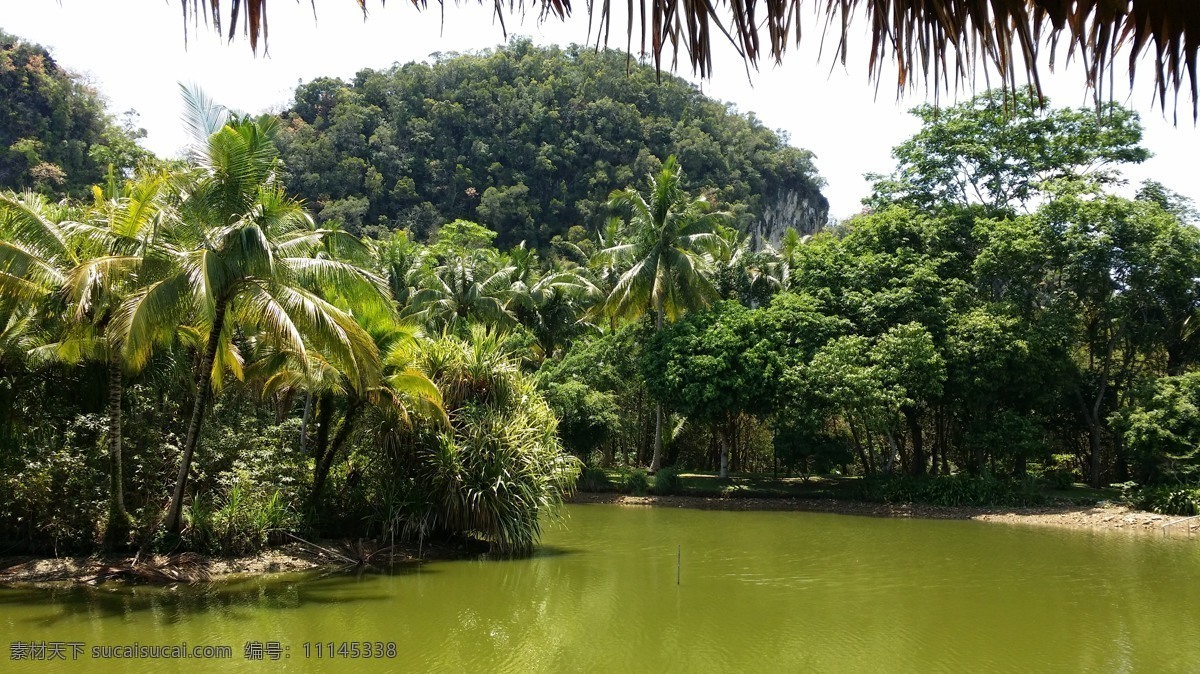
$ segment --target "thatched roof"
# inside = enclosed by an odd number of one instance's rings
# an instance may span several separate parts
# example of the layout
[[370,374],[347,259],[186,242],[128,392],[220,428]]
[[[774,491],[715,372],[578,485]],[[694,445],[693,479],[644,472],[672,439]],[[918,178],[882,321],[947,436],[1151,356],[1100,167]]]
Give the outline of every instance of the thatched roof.
[[[1051,63],[1075,57],[1083,64],[1088,86],[1102,99],[1115,72],[1117,58],[1128,59],[1129,78],[1151,65],[1162,108],[1177,107],[1178,94],[1190,92],[1194,119],[1198,112],[1197,56],[1200,51],[1200,0],[636,0],[618,1],[618,10],[628,10],[625,48],[650,55],[660,68],[665,54],[674,68],[682,53],[699,75],[711,75],[713,40],[728,40],[752,66],[769,57],[781,61],[789,45],[801,39],[801,14],[815,15],[826,27],[826,40],[837,40],[836,58],[843,58],[848,49],[858,48],[847,41],[851,26],[865,20],[870,27],[870,75],[880,82],[895,62],[896,86],[901,92],[921,81],[939,92],[961,82],[974,85],[978,79],[995,77],[1011,88],[1027,82],[1040,92],[1038,57],[1048,48]],[[267,39],[266,0],[181,0],[186,27],[204,24],[233,39],[241,30],[254,50]],[[537,14],[541,19],[567,17],[572,11],[571,0],[491,0],[502,23],[506,12]],[[614,0],[584,0],[599,42],[607,44]],[[426,8],[429,0],[409,0],[420,9]],[[353,0],[366,13],[368,0]]]

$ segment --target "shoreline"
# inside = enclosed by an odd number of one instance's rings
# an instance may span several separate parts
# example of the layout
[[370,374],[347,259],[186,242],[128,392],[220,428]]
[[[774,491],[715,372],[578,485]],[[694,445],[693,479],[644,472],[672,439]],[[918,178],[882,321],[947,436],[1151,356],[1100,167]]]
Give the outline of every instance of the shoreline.
[[[1162,535],[1162,526],[1184,518],[1137,510],[1118,505],[1064,505],[1029,507],[940,506],[915,504],[891,504],[849,500],[806,498],[728,498],[680,495],[662,496],[637,496],[615,493],[579,492],[565,502],[577,504],[602,504],[635,507],[669,507],[711,510],[750,511],[795,511],[891,518],[952,519],[1086,530],[1119,531],[1129,533]],[[1183,538],[1200,535],[1200,518],[1172,528],[1170,536]]]
[[50,586],[67,583],[97,586],[110,582],[161,586],[198,584],[241,577],[325,569],[329,570],[378,567],[395,564],[413,564],[434,560],[462,558],[469,553],[450,545],[425,543],[420,550],[416,544],[374,549],[336,541],[323,541],[319,544],[303,541],[267,548],[255,554],[231,557],[211,557],[189,552],[171,555],[155,555],[135,565],[133,553],[99,553],[83,556],[41,557],[34,555],[0,557],[0,588]]
[[[319,544],[303,541],[270,548],[253,555],[224,558],[195,554],[157,555],[134,566],[132,554],[101,554],[61,557],[16,556],[0,558],[0,587],[55,585],[66,582],[96,586],[106,582],[135,583],[157,585],[195,584],[246,576],[398,563],[415,563],[468,556],[465,551],[449,546],[399,546],[367,551],[344,542],[323,541]],[[578,492],[563,502],[567,504],[678,508],[733,511],[791,511],[875,517],[962,520],[1162,536],[1162,526],[1184,518],[1134,510],[1119,505],[1016,507],[961,507],[905,504],[892,504],[847,500],[807,498],[728,498],[680,495],[662,496],[637,496],[615,493]],[[1172,528],[1170,538],[1200,537],[1200,518]]]

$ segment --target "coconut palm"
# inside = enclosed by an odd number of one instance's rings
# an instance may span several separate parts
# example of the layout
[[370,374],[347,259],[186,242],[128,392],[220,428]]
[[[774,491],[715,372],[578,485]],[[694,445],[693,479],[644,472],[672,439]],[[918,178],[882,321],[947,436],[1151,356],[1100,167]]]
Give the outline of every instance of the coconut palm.
[[397,231],[390,238],[372,242],[373,256],[377,273],[387,280],[392,298],[402,313],[409,309],[414,297],[425,283],[429,270],[426,263],[429,258],[428,248],[410,240],[407,232]]
[[[252,371],[254,378],[261,379],[263,395],[290,398],[293,392],[302,391],[317,398],[317,439],[313,449],[314,465],[310,502],[318,504],[333,465],[340,458],[359,421],[368,412],[376,412],[380,418],[382,433],[398,425],[411,426],[415,416],[445,425],[446,420],[437,386],[415,366],[425,338],[414,323],[396,320],[394,314],[367,306],[354,315],[371,337],[378,352],[383,354],[381,376],[376,385],[364,390],[358,389],[347,374],[312,350],[307,353],[308,362],[302,362],[295,353],[277,352],[266,354],[257,359]],[[343,410],[339,421],[334,415],[337,407]]]
[[[632,240],[612,246],[602,251],[603,256],[616,262],[627,261],[633,263],[621,275],[608,295],[604,307],[609,316],[634,320],[648,313],[653,314],[656,331],[668,320],[673,320],[687,310],[702,307],[720,297],[711,279],[712,252],[722,250],[727,244],[714,229],[729,217],[726,213],[712,211],[709,202],[703,197],[693,199],[682,188],[683,172],[673,156],[667,159],[658,175],[652,177],[649,191],[645,196],[631,188],[612,193],[609,206],[629,210]],[[659,403],[656,407],[656,426],[651,470],[656,471],[661,465],[662,456],[663,410]]]
[[312,348],[345,373],[355,390],[367,390],[378,382],[380,363],[373,341],[349,313],[326,298],[331,293],[361,302],[387,303],[385,282],[356,265],[316,254],[327,249],[328,231],[316,229],[301,203],[287,196],[277,178],[278,158],[273,140],[278,122],[267,116],[252,118],[229,115],[195,90],[185,90],[189,127],[195,136],[191,154],[197,167],[180,181],[181,200],[177,217],[165,227],[177,271],[145,287],[122,304],[116,319],[126,340],[126,351],[139,359],[150,351],[147,347],[187,318],[201,327],[204,341],[196,371],[194,401],[175,486],[164,524],[168,533],[180,531],[182,507],[191,465],[214,381],[214,365],[238,328],[304,360]]
[[111,542],[119,542],[129,531],[131,520],[124,503],[122,435],[122,406],[125,375],[134,373],[146,361],[144,357],[133,358],[139,367],[130,367],[125,349],[126,341],[113,320],[122,302],[139,288],[170,269],[170,258],[159,251],[157,238],[164,206],[165,174],[146,174],[123,185],[110,184],[107,191],[96,187],[94,202],[79,222],[64,223],[63,227],[74,253],[75,265],[66,272],[61,290],[67,301],[66,321],[58,339],[30,350],[31,360],[71,363],[89,361],[105,363],[107,370],[108,445],[110,462],[110,509],[106,537]]
[[[105,538],[116,543],[128,532],[131,520],[124,503],[122,435],[123,362],[120,336],[107,328],[123,295],[136,286],[153,225],[157,220],[160,177],[150,177],[126,186],[109,200],[98,190],[96,202],[80,221],[65,220],[63,210],[34,195],[1,195],[0,292],[7,300],[5,342],[22,344],[31,364],[97,362],[107,365],[107,413],[109,424],[107,437],[110,465],[109,514]],[[56,301],[43,308],[41,317],[55,320],[49,339],[29,329],[38,312],[29,304],[15,306],[10,303],[49,298],[52,294]]]
[[559,347],[575,337],[596,329],[587,317],[589,307],[594,303],[600,291],[579,269],[568,269],[547,274],[529,283],[523,281],[513,284],[507,307],[533,335],[544,359],[552,358]]
[[434,271],[426,281],[426,285],[412,297],[413,312],[422,319],[436,332],[447,332],[453,334],[466,334],[471,323],[482,323],[490,326],[505,327],[513,325],[517,320],[507,308],[514,266],[501,266],[479,254],[466,254],[453,257]]

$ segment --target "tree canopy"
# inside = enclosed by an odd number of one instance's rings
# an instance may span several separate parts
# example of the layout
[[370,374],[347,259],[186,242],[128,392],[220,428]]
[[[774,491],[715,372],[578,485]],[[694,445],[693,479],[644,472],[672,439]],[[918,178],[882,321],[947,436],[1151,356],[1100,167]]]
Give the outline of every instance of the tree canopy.
[[423,235],[454,219],[475,220],[497,232],[501,248],[526,240],[530,246],[544,246],[576,224],[592,230],[609,218],[606,200],[612,191],[642,184],[672,154],[687,168],[687,189],[705,193],[723,209],[737,204],[739,227],[749,230],[775,202],[791,197],[807,207],[797,213],[795,225],[809,232],[825,224],[828,208],[810,152],[796,148],[755,118],[711,99],[677,77],[658,77],[650,67],[628,64],[624,54],[581,48],[540,48],[519,39],[502,49],[471,55],[444,55],[431,65],[412,63],[382,71],[362,70],[350,82],[323,77],[297,87],[293,106],[282,114],[281,153],[293,189],[310,203],[320,221],[339,220],[352,232],[408,228]]
[[103,182],[110,165],[121,178],[148,154],[135,143],[146,133],[135,126],[131,114],[120,122],[107,112],[103,98],[77,75],[62,68],[45,48],[0,31],[0,185],[15,190],[35,189],[45,194],[67,194],[77,197],[89,196],[91,186]]

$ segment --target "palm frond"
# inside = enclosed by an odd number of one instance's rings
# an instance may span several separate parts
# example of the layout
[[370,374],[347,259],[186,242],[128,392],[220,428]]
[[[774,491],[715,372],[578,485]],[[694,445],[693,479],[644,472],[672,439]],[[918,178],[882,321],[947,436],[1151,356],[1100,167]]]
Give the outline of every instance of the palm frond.
[[[860,26],[869,26],[869,38],[861,48],[869,57],[868,72],[876,83],[885,79],[885,62],[894,61],[897,92],[904,92],[920,81],[937,92],[973,85],[978,75],[994,73],[1004,85],[1015,88],[1022,77],[1040,92],[1042,51],[1048,49],[1050,63],[1077,58],[1084,66],[1085,82],[1101,101],[1120,49],[1126,49],[1131,80],[1144,67],[1143,58],[1153,54],[1152,72],[1161,103],[1166,108],[1168,95],[1191,91],[1194,120],[1200,112],[1197,60],[1200,53],[1200,6],[1191,0],[740,0],[696,3],[686,0],[650,0],[636,13],[629,4],[626,29],[631,52],[635,32],[642,36],[637,52],[650,55],[660,71],[665,55],[673,67],[682,51],[695,72],[704,78],[713,75],[713,40],[726,39],[751,68],[768,59],[780,63],[789,47],[802,39],[801,21],[806,9],[825,24],[836,44],[832,57],[844,62]],[[266,0],[183,1],[185,40],[189,21],[196,25],[200,19],[220,33],[226,15],[229,40],[236,34],[239,21],[254,51],[267,34]],[[516,0],[507,9],[523,16],[534,7],[541,18],[569,16],[570,0]],[[611,2],[587,3],[588,14],[597,26],[596,43],[607,43],[614,10]],[[505,5],[495,4],[503,28]],[[367,0],[356,0],[364,13]]]
[[201,158],[210,138],[224,126],[230,117],[228,109],[217,104],[195,83],[186,85],[179,83],[184,105],[183,123],[189,137],[189,152],[195,158]]

